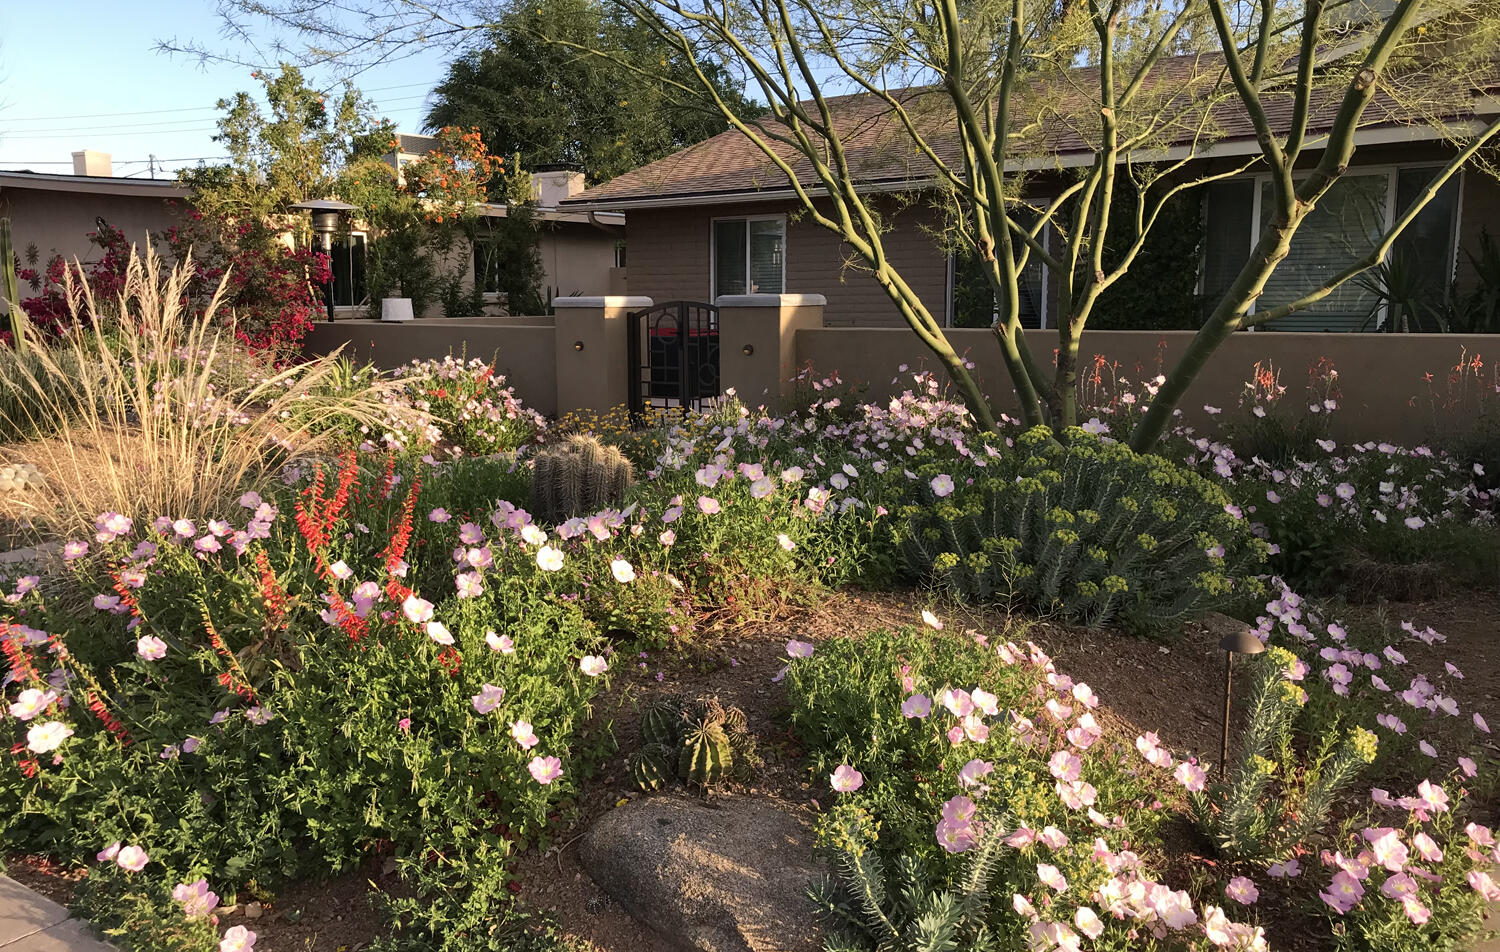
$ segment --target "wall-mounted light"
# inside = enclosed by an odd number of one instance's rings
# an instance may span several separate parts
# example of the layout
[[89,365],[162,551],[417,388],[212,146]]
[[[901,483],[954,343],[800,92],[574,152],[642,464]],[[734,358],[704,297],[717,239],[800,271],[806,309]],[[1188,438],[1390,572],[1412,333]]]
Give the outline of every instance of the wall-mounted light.
[[575,351],[580,352],[584,350],[584,342],[580,340],[575,341],[573,346]]
[[754,348],[752,344],[747,344],[742,348],[742,352],[744,356],[752,356],[754,352]]

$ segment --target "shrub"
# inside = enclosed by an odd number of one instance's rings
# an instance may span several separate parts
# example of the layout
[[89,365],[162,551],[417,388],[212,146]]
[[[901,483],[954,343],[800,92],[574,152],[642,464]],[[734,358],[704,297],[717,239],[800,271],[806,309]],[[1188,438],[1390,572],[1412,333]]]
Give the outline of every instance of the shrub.
[[1220,488],[1184,468],[1157,457],[1137,455],[1122,445],[1105,443],[1080,431],[1070,432],[1066,445],[1056,442],[1044,427],[1019,436],[1015,449],[959,483],[943,463],[926,464],[918,472],[927,480],[923,499],[900,510],[907,525],[898,534],[909,571],[919,577],[935,576],[957,595],[967,599],[1017,602],[1039,611],[1099,626],[1117,618],[1137,628],[1159,627],[1186,616],[1260,593],[1253,575],[1268,551]]
[[441,360],[415,361],[396,370],[397,388],[394,398],[416,409],[425,417],[421,424],[386,432],[383,440],[397,448],[442,443],[450,454],[492,454],[513,451],[537,439],[545,424],[543,418],[536,411],[523,407],[503,375],[496,374],[494,366],[476,358],[466,360],[449,355]]
[[[16,759],[0,778],[6,842],[68,858],[92,854],[115,840],[145,846],[152,860],[132,889],[156,896],[146,879],[204,874],[227,890],[251,881],[266,885],[350,868],[374,852],[390,856],[412,891],[389,901],[397,925],[443,949],[502,949],[507,941],[494,913],[507,903],[506,873],[510,853],[538,840],[598,751],[581,733],[599,671],[579,659],[603,654],[596,630],[572,601],[555,597],[529,551],[502,528],[475,589],[426,589],[429,602],[407,584],[426,572],[406,561],[451,548],[451,536],[422,547],[415,521],[422,495],[420,481],[349,458],[335,474],[318,469],[302,482],[287,512],[253,494],[244,498],[246,523],[162,518],[148,528],[112,514],[100,521],[96,549],[70,562],[75,577],[55,598],[35,588],[6,604],[5,646],[14,690],[35,690],[46,703],[31,722],[14,721]],[[27,735],[30,729],[53,722],[71,732],[54,752]]]

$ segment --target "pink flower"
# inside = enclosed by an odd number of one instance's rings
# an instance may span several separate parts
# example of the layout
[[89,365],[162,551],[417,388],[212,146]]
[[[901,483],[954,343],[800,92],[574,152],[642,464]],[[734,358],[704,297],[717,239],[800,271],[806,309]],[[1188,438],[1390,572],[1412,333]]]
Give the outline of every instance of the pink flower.
[[1059,850],[1070,843],[1067,835],[1054,826],[1047,825],[1036,838],[1051,850]]
[[195,918],[205,916],[217,906],[219,897],[209,889],[205,879],[201,878],[192,884],[180,883],[173,889],[172,898],[183,905],[184,915],[188,918]]
[[148,864],[149,858],[145,850],[138,846],[131,845],[121,848],[115,858],[117,865],[130,872],[139,872]]
[[1363,831],[1362,836],[1370,845],[1374,860],[1380,865],[1392,872],[1399,872],[1404,868],[1409,857],[1409,853],[1406,847],[1400,840],[1400,832],[1393,828],[1368,828]]
[[961,769],[958,777],[960,784],[966,787],[973,787],[978,786],[983,782],[983,778],[992,772],[994,768],[992,764],[980,759],[972,759]]
[[598,677],[608,670],[607,661],[602,656],[586,655],[579,661],[579,667],[582,673],[590,677]]
[[1058,893],[1064,892],[1067,888],[1068,884],[1065,878],[1057,867],[1049,864],[1040,863],[1035,867],[1040,881]]
[[121,850],[122,844],[118,840],[95,855],[96,861],[101,862],[113,861]]
[[786,533],[779,533],[777,536],[778,545],[783,549],[788,552],[792,551],[796,548],[796,544]]
[[485,637],[486,643],[492,651],[498,652],[504,654],[513,654],[515,650],[514,641],[508,636],[497,635],[495,631],[488,631]]
[[951,476],[945,474],[941,474],[931,479],[930,483],[930,487],[932,491],[937,497],[942,498],[949,496],[955,489],[955,483]]
[[1328,890],[1318,893],[1324,902],[1341,914],[1346,913],[1356,905],[1364,895],[1364,888],[1357,879],[1346,870],[1342,869],[1332,877]]
[[963,853],[978,843],[978,834],[972,822],[965,820],[951,820],[945,817],[938,823],[935,831],[937,840],[944,850],[950,853]]
[[1272,862],[1267,869],[1267,875],[1272,878],[1283,879],[1295,878],[1300,875],[1300,863],[1295,857],[1283,862]]
[[1199,792],[1205,788],[1206,773],[1200,766],[1187,762],[1182,762],[1176,769],[1173,775],[1177,782],[1190,792]]
[[1477,766],[1474,760],[1467,757],[1461,756],[1457,758],[1457,762],[1463,774],[1467,777],[1472,778],[1477,776]]
[[831,778],[831,786],[836,792],[847,793],[857,791],[863,785],[864,779],[861,773],[848,764],[841,764],[834,771]]
[[786,642],[786,652],[789,657],[794,658],[804,658],[811,657],[814,652],[814,647],[811,643],[800,641],[793,639]]
[[403,717],[398,722],[398,728],[404,733],[409,733],[411,725],[411,717]]
[[1434,786],[1429,780],[1425,779],[1418,786],[1418,799],[1423,806],[1437,813],[1448,811],[1449,798],[1442,786]]
[[432,509],[428,517],[429,521],[436,523],[446,523],[451,519],[451,515],[444,509],[440,507]]
[[1097,940],[1104,930],[1104,925],[1093,909],[1087,906],[1081,906],[1075,911],[1074,923],[1078,930],[1092,940]]
[[1256,903],[1258,899],[1258,889],[1249,877],[1239,876],[1232,878],[1224,890],[1227,897],[1245,905],[1250,905]]
[[719,502],[712,497],[702,496],[698,496],[697,505],[699,509],[703,514],[708,515],[718,514],[721,510]]
[[227,929],[219,945],[220,952],[250,952],[257,938],[257,934],[242,925],[236,925]]
[[543,785],[547,785],[562,776],[562,770],[559,758],[553,756],[543,757],[539,756],[532,758],[528,765],[528,770],[535,781]]
[[1080,758],[1066,750],[1059,750],[1051,756],[1049,763],[1049,770],[1056,779],[1070,782],[1080,780],[1082,763]]
[[488,714],[499,706],[505,695],[505,688],[486,683],[481,688],[479,693],[471,697],[471,702],[475,711],[481,714]]
[[1470,886],[1487,902],[1500,902],[1500,886],[1496,885],[1489,873],[1477,870],[1469,872],[1467,879]]
[[516,720],[511,726],[510,733],[514,741],[525,750],[529,750],[537,745],[539,741],[534,731],[532,724],[524,720]]
[[433,619],[433,604],[415,595],[410,595],[402,602],[402,611],[406,618],[414,624],[422,624]]
[[964,690],[945,689],[940,695],[938,699],[947,710],[953,715],[960,718],[968,716],[974,711],[974,704],[971,696]]
[[1482,732],[1488,734],[1490,730],[1484,718],[1476,711],[1472,717],[1475,727]]
[[924,694],[914,694],[906,699],[901,706],[901,712],[905,718],[927,718],[932,711],[932,700]]
[[442,622],[434,620],[427,622],[425,628],[426,634],[435,643],[446,646],[454,645],[454,639],[451,633]]
[[1419,831],[1412,836],[1412,846],[1424,860],[1431,862],[1439,862],[1443,859],[1444,853],[1435,840],[1426,833]]

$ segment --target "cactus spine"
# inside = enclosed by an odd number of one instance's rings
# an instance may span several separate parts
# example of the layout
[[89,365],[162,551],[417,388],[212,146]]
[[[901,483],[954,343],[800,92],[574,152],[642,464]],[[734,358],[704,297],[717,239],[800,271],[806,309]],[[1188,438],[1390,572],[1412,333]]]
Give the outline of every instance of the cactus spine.
[[591,436],[573,435],[561,444],[538,453],[534,464],[532,502],[532,515],[541,522],[556,525],[575,517],[591,514],[621,504],[631,481],[632,471],[629,461],[617,448],[604,445]]

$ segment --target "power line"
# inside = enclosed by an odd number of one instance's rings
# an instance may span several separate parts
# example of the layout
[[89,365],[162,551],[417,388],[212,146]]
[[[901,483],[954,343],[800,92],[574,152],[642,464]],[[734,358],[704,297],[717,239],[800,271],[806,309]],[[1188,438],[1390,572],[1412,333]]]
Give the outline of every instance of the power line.
[[[42,122],[77,119],[110,118],[125,116],[152,115],[168,113],[214,111],[218,109],[217,105],[210,106],[113,112],[94,114],[81,114],[58,116],[42,116],[5,118],[5,122]],[[428,82],[424,83],[413,83],[364,89],[360,91],[365,93],[419,87],[432,87],[435,83]]]
[[[12,139],[55,138],[73,134],[84,134],[106,130],[127,129],[135,131],[186,132],[203,131],[217,126],[202,126],[203,117],[179,120],[166,120],[159,122],[137,123],[131,122],[118,124],[60,127],[30,128],[16,134],[0,133],[0,137]],[[387,103],[398,103],[417,99],[426,100],[427,94],[388,98]]]
[[[0,164],[11,165],[59,165],[72,166],[72,161],[40,160],[0,160]],[[153,161],[157,163],[228,160],[230,156],[223,155],[219,156],[184,157],[178,158],[158,158]],[[112,165],[121,165],[142,164],[152,161],[148,159],[134,160],[112,160]]]

